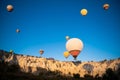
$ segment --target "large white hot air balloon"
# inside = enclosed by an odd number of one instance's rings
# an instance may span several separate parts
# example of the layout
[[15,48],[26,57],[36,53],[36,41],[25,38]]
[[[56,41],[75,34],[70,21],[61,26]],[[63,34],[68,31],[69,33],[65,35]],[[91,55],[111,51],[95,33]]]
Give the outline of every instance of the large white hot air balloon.
[[68,52],[69,50],[69,52],[74,58],[75,60],[81,51],[82,51],[83,47],[83,43],[80,39],[76,38],[72,38],[68,40],[66,44],[66,48]]

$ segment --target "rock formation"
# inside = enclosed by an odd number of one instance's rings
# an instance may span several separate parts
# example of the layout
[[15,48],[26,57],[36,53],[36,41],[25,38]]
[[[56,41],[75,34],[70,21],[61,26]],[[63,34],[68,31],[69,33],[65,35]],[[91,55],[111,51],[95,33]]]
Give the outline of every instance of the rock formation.
[[78,62],[68,61],[70,62],[64,61],[60,61],[52,59],[42,58],[31,56],[20,55],[19,53],[19,55],[15,54],[10,55],[9,53],[2,50],[0,50],[0,61],[1,61],[5,60],[4,61],[9,63],[9,65],[14,64],[18,64],[20,66],[21,70],[22,71],[28,73],[33,73],[35,75],[39,75],[39,73],[45,73],[45,70],[43,70],[40,68],[46,69],[48,71],[58,71],[58,74],[63,75],[69,76],[73,76],[73,74],[80,74],[81,77],[84,77],[85,74],[89,74],[93,76],[97,75],[98,73],[101,77],[104,72],[105,74],[106,69],[110,68],[114,71],[118,69],[119,67],[120,69],[120,59],[110,60],[109,61],[105,60],[100,62],[92,62],[94,61],[88,62],[84,62],[76,61]]

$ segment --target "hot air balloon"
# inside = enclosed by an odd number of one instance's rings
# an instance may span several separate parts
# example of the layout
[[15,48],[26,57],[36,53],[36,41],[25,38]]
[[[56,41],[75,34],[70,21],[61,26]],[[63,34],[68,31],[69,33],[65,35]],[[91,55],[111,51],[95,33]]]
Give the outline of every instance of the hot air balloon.
[[13,6],[11,5],[7,5],[7,11],[9,12],[13,11]]
[[44,52],[45,51],[41,49],[40,52],[41,57],[42,55]]
[[66,40],[69,40],[71,38],[68,36],[66,36]]
[[70,53],[67,51],[65,51],[64,54],[63,54],[66,59],[69,57]]
[[10,50],[10,53],[13,53],[13,50]]
[[109,4],[104,4],[103,7],[106,11],[109,7]]
[[16,29],[16,32],[19,33],[21,31],[18,29]]
[[12,49],[11,51],[10,49],[10,53],[12,56],[14,51]]
[[86,16],[88,12],[87,9],[82,9],[80,12],[82,16]]
[[83,43],[80,39],[76,38],[72,38],[68,40],[66,44],[66,48],[68,52],[69,50],[69,53],[74,57],[75,61],[77,57],[83,48]]

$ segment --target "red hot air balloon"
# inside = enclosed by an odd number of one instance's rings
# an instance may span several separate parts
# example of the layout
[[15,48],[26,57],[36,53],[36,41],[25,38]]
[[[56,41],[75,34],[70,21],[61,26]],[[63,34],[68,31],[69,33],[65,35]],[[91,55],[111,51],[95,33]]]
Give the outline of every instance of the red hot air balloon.
[[76,60],[77,57],[80,53],[83,48],[83,43],[80,39],[76,38],[72,38],[68,40],[66,44],[66,48],[69,52],[74,58]]
[[40,52],[41,57],[42,55],[44,52],[45,51],[41,49]]
[[13,6],[11,5],[7,5],[7,7],[6,7],[8,12],[12,12],[13,10]]
[[109,4],[105,4],[104,3],[103,8],[106,10],[110,7]]

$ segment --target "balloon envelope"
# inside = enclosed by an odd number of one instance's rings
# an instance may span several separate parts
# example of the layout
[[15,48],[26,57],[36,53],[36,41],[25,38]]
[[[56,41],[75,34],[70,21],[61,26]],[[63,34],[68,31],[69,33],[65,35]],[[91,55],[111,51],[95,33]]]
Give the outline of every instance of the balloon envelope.
[[10,52],[13,52],[13,50],[10,50]]
[[66,51],[64,53],[64,57],[67,58],[68,58],[70,54],[68,53],[70,52]]
[[44,52],[43,50],[40,50],[40,51],[41,56]]
[[76,38],[72,38],[67,41],[66,46],[67,52],[68,50],[70,54],[76,59],[76,58],[79,54],[83,48],[83,43],[80,39]]
[[87,9],[83,9],[80,11],[81,15],[85,16],[86,15],[87,15],[88,12]]
[[103,7],[106,11],[109,7],[109,4],[104,4]]
[[16,32],[19,33],[21,31],[18,29],[16,29]]
[[13,10],[13,6],[11,5],[7,5],[7,11],[10,12]]
[[68,36],[66,36],[66,40],[69,40],[71,38]]
[[69,51],[76,50],[80,50],[81,51],[83,47],[83,43],[80,39],[76,38],[72,38],[68,40],[66,44],[66,49]]

